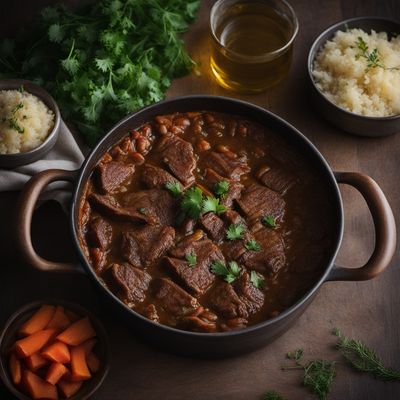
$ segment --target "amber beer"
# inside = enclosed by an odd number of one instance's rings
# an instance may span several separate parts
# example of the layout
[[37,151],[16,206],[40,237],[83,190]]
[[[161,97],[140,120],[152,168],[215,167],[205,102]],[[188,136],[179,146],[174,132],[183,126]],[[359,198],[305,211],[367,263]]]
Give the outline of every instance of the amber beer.
[[282,0],[219,0],[212,8],[210,17],[212,50],[211,55],[211,69],[217,80],[223,87],[245,93],[260,92],[276,84],[286,76],[289,70],[292,58],[293,42],[298,30],[298,23],[294,12],[290,6]]

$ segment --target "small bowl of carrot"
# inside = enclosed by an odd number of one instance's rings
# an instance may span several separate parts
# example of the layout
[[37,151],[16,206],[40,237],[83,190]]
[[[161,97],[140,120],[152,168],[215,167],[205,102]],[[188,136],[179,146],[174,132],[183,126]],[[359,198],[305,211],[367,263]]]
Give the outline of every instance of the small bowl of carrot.
[[60,399],[79,400],[87,399],[99,388],[108,372],[108,343],[106,333],[102,325],[94,315],[79,305],[61,301],[39,301],[27,304],[10,317],[0,335],[0,376],[5,384],[15,397],[21,400],[56,400]]

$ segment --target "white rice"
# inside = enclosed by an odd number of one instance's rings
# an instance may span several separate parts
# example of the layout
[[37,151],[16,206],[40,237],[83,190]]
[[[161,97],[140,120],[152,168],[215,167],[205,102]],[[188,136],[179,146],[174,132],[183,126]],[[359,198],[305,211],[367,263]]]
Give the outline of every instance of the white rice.
[[[54,126],[54,113],[37,97],[25,91],[11,90],[0,90],[0,154],[11,154],[30,151],[43,143]],[[14,124],[18,126],[23,133],[19,133]],[[22,108],[17,107],[22,104]]]
[[[400,67],[400,36],[393,38],[389,41],[386,32],[377,33],[373,31],[369,34],[360,29],[352,29],[344,32],[339,30],[332,39],[326,42],[321,51],[317,54],[312,73],[317,86],[332,102],[349,111],[361,115],[375,117],[382,117],[400,114],[400,70],[391,70],[387,68]],[[362,38],[368,46],[368,52],[371,53],[374,49],[378,50],[379,58],[384,67],[371,68],[366,72],[367,60],[363,57],[359,57],[360,51],[357,45],[358,37]]]

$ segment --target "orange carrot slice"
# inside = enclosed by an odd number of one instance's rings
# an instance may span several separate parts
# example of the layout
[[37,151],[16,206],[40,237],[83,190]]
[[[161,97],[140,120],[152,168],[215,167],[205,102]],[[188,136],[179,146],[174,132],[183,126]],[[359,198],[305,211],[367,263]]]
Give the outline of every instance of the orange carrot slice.
[[55,307],[51,305],[43,305],[30,319],[23,324],[19,330],[19,333],[23,336],[28,336],[33,334],[39,331],[44,329],[48,324],[52,318],[55,311]]
[[89,379],[91,376],[86,360],[85,347],[82,345],[71,348],[71,369],[72,373],[71,380],[74,381],[81,381]]
[[100,366],[100,362],[96,355],[92,352],[90,352],[87,356],[86,360],[90,371],[92,372],[90,373],[95,373],[99,370]]
[[97,335],[96,334],[88,317],[86,317],[77,321],[70,325],[67,329],[57,336],[57,339],[69,345],[76,346],[93,337]]
[[59,341],[55,341],[57,342],[52,343],[41,352],[41,355],[45,358],[54,362],[63,363],[68,363],[70,360],[70,352],[68,346],[64,343]]
[[70,325],[70,321],[64,311],[64,308],[60,306],[57,306],[52,318],[46,327],[46,328],[50,328],[55,329],[60,332],[64,330]]
[[31,371],[35,371],[41,368],[47,364],[48,360],[43,357],[39,352],[37,352],[26,358],[25,361],[26,364]]
[[9,367],[12,380],[15,385],[19,385],[21,382],[21,364],[14,353],[12,353],[9,360]]
[[96,338],[92,338],[86,341],[81,344],[85,349],[85,352],[86,356],[92,351],[97,342],[97,340]]
[[27,357],[37,352],[42,349],[53,336],[54,336],[55,332],[52,328],[38,331],[31,335],[17,341],[15,345],[16,354],[21,357]]
[[63,364],[59,363],[52,363],[49,368],[47,372],[46,379],[47,382],[53,385],[56,385],[59,380],[68,372],[68,370]]
[[57,385],[61,393],[65,398],[69,398],[76,394],[80,388],[82,386],[83,382],[72,382],[65,380],[60,380]]
[[39,376],[28,370],[24,370],[22,379],[24,386],[32,399],[37,400],[35,399],[58,400],[57,388],[53,385],[40,378]]

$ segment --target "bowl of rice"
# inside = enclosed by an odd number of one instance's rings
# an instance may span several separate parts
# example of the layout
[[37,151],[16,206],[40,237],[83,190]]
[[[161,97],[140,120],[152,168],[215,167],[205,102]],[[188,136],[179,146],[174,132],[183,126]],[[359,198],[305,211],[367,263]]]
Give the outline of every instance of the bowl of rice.
[[336,126],[347,132],[361,136],[377,137],[390,135],[400,131],[400,23],[383,18],[375,17],[361,17],[343,21],[333,25],[318,36],[311,47],[308,58],[308,73],[314,105],[326,119]]
[[14,79],[12,80],[0,80],[0,168],[13,168],[31,163],[43,158],[44,155],[50,151],[56,142],[60,128],[60,113],[57,105],[53,98],[41,87],[27,80]]

